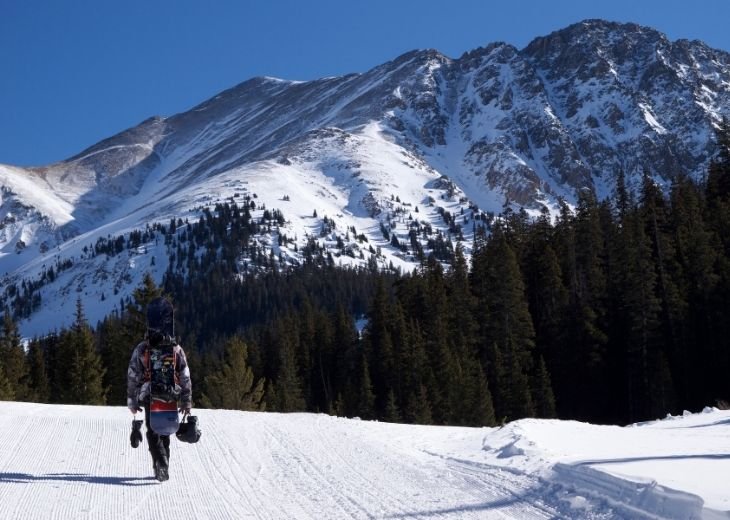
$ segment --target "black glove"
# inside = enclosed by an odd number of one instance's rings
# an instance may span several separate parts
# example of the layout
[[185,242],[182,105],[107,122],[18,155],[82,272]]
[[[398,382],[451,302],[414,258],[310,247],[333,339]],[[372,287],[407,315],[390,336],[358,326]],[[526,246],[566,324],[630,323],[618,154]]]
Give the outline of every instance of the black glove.
[[142,436],[141,429],[143,421],[141,420],[133,420],[132,427],[132,431],[130,435],[130,443],[133,448],[137,448],[142,441]]

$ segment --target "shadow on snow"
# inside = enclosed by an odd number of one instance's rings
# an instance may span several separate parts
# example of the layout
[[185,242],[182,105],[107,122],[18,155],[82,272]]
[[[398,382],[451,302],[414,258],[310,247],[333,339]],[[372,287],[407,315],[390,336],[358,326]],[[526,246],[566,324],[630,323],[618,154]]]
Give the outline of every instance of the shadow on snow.
[[699,459],[716,460],[721,460],[730,459],[730,454],[697,454],[695,455],[677,455],[655,456],[633,457],[610,459],[599,459],[576,462],[569,465],[578,466],[584,466],[610,464],[614,464],[649,461],[672,460]]
[[401,519],[438,516],[459,513],[473,513],[483,511],[494,510],[509,507],[519,503],[528,503],[519,498],[508,498],[480,504],[465,505],[446,508],[399,513],[386,516],[383,518],[390,519]]
[[24,483],[50,481],[83,482],[94,484],[98,484],[124,486],[137,486],[156,485],[156,480],[152,477],[124,477],[102,476],[83,474],[78,474],[56,473],[51,474],[35,475],[23,473],[6,473],[0,472],[0,483],[8,482],[15,483]]

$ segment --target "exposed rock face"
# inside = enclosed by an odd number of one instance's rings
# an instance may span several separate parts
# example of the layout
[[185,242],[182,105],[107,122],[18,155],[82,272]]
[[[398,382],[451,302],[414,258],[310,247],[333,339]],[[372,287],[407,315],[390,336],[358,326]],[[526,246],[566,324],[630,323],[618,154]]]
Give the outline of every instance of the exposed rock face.
[[417,99],[430,101],[426,109],[407,98],[396,110],[400,120],[412,122],[393,124],[393,130],[418,143],[426,156],[442,145],[456,161],[446,165],[454,179],[466,172],[483,177],[489,189],[498,191],[513,202],[528,206],[550,194],[572,197],[577,189],[589,187],[604,195],[612,188],[617,170],[624,169],[630,181],[646,171],[667,182],[679,172],[702,176],[712,152],[713,126],[730,107],[730,55],[697,42],[671,41],[657,31],[636,25],[589,20],[537,39],[521,51],[501,42],[470,52],[438,68],[426,64],[420,69],[437,73],[436,80],[419,82],[428,92],[419,91]]
[[546,84],[551,96],[551,103],[593,179],[611,185],[615,171],[622,169],[630,176],[635,176],[646,170],[667,181],[680,172],[701,175],[711,154],[712,123],[718,121],[730,98],[730,56],[724,52],[712,50],[702,43],[681,40],[673,43],[657,31],[632,24],[621,25],[592,19],[533,41],[524,51]]

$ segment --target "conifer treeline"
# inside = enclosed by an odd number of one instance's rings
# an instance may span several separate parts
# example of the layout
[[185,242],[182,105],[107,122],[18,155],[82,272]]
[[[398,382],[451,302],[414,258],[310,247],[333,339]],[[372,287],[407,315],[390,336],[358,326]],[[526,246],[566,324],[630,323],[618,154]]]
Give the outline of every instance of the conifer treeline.
[[[124,402],[126,367],[131,350],[144,334],[143,305],[163,291],[175,301],[177,327],[192,368],[195,402],[208,406],[283,411],[315,411],[414,423],[482,425],[531,416],[625,423],[703,407],[730,396],[730,130],[725,122],[719,135],[720,153],[702,184],[677,175],[667,195],[646,174],[640,187],[630,191],[620,173],[613,198],[599,202],[590,191],[581,192],[575,212],[564,205],[556,220],[508,211],[476,234],[471,266],[458,245],[448,271],[432,256],[413,274],[402,276],[370,269],[336,269],[326,255],[312,250],[303,266],[279,271],[275,262],[248,246],[248,230],[242,227],[250,257],[271,264],[267,273],[242,274],[236,265],[234,226],[219,220],[232,212],[209,213],[181,241],[161,289],[148,278],[121,310],[101,323],[92,336],[79,305],[75,326],[33,343],[24,355],[14,324],[6,312],[1,344],[0,397],[57,402]],[[101,383],[78,390],[77,373],[98,374]],[[359,331],[353,317],[363,315],[366,325]],[[208,254],[197,255],[192,244],[208,248]],[[184,259],[184,274],[171,268]],[[183,256],[183,242],[191,245]]]

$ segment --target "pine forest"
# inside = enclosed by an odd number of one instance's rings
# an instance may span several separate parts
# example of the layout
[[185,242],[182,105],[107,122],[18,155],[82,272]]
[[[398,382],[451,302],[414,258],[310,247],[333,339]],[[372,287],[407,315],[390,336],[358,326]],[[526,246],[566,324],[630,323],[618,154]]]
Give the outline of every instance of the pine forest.
[[[258,229],[284,217],[274,212],[261,221],[252,220],[247,205],[223,204],[205,212],[198,222],[171,221],[128,239],[144,242],[146,233],[163,237],[172,248],[167,273],[159,286],[148,276],[130,300],[120,300],[118,309],[95,327],[88,324],[79,300],[74,325],[23,345],[16,322],[39,303],[29,298],[5,309],[0,339],[0,399],[60,403],[123,405],[126,401],[126,372],[131,351],[145,335],[145,304],[158,295],[170,296],[176,308],[176,333],[188,356],[193,382],[194,406],[286,412],[307,411],[394,422],[449,425],[495,425],[526,416],[624,424],[722,403],[730,398],[730,162],[730,128],[726,121],[718,133],[719,153],[700,182],[677,174],[668,190],[659,188],[646,173],[640,186],[628,186],[620,171],[612,198],[598,201],[590,190],[580,193],[575,209],[563,204],[559,215],[530,218],[525,211],[505,210],[504,214],[474,224],[476,233],[470,262],[458,242],[438,255],[421,256],[421,264],[412,274],[369,268],[336,269],[330,255],[312,243],[305,252],[305,264],[283,270],[250,239]],[[117,243],[100,244],[96,254],[113,254]],[[243,253],[257,269],[243,269],[239,260]]]

